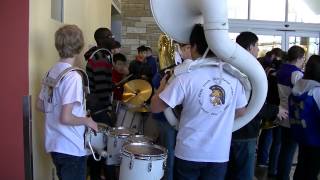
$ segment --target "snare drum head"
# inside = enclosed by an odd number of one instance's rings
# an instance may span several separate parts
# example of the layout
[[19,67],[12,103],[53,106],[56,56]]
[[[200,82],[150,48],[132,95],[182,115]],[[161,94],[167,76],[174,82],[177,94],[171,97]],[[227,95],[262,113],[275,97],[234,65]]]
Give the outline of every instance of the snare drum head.
[[142,135],[132,135],[128,137],[126,141],[128,143],[147,143],[152,144],[153,142],[154,141],[150,138],[146,136]]
[[136,157],[141,157],[139,158],[147,157],[145,158],[152,157],[165,157],[167,153],[165,148],[162,147],[158,145],[142,143],[131,143],[123,146],[122,152],[125,154],[129,155],[133,155]]
[[128,128],[122,127],[115,127],[111,129],[110,129],[108,133],[113,136],[127,136],[134,135],[136,132],[136,130]]

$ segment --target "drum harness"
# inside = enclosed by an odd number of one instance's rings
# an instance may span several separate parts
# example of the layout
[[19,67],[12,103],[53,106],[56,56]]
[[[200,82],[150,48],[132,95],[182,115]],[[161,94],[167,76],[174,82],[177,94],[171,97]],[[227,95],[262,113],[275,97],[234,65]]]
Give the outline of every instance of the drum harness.
[[[68,73],[74,71],[78,72],[81,75],[83,83],[83,102],[81,102],[85,105],[85,101],[88,94],[90,94],[89,84],[89,80],[87,75],[85,71],[80,68],[74,67],[69,67],[62,71],[57,77],[58,78],[53,78],[49,76],[50,70],[46,75],[44,79],[43,77],[42,83],[46,89],[46,101],[51,104],[52,104],[53,100],[53,93],[55,89],[55,88],[59,87],[59,84]],[[86,108],[85,106],[83,107]]]

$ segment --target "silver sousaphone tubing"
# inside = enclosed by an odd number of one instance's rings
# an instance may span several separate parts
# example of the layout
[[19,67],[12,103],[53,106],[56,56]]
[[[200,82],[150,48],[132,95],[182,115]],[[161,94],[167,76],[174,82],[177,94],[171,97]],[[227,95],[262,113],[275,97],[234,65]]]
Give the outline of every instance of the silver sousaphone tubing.
[[256,115],[264,104],[268,89],[266,76],[264,70],[255,57],[254,58],[251,54],[229,38],[229,31],[227,11],[227,0],[150,0],[151,9],[155,20],[161,30],[173,39],[179,42],[187,43],[193,27],[196,23],[200,23],[204,25],[205,34],[209,47],[218,57],[231,64],[248,76],[250,82],[252,86],[252,95],[246,111],[245,115],[235,120],[233,131],[236,131],[251,121]]

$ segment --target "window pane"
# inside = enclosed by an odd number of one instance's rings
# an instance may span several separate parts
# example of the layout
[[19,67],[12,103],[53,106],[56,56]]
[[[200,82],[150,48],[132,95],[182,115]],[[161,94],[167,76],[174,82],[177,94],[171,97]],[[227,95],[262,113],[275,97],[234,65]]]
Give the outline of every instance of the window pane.
[[303,0],[289,0],[289,5],[288,20],[289,22],[293,22],[312,23],[320,23],[320,15],[315,15],[317,14],[313,12],[312,8],[317,8],[313,6],[310,8],[307,3]]
[[252,20],[258,20],[277,21],[285,21],[285,4],[286,0],[251,0],[251,4],[250,13],[251,17],[249,18]]
[[228,18],[231,19],[248,19],[248,0],[228,0]]
[[[265,56],[266,53],[274,48],[281,48],[281,46],[282,36],[272,35],[259,35],[258,33],[258,43],[259,51],[258,58],[261,57]],[[229,33],[229,36],[231,40],[236,41],[236,37],[241,33]]]
[[295,45],[298,45],[303,47],[306,51],[306,56],[307,58],[314,54],[319,54],[319,38],[315,37],[309,37],[293,36],[289,36],[289,48]]
[[270,51],[274,48],[281,48],[281,46],[282,36],[270,35],[258,35],[259,40],[258,42],[259,52],[258,57],[263,57],[269,51]]

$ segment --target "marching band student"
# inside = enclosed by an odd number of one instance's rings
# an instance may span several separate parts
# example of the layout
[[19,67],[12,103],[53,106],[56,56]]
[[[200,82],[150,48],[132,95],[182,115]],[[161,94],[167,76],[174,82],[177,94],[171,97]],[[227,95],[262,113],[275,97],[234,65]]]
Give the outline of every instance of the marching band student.
[[[159,112],[161,113],[152,113],[153,119],[157,120],[156,121],[158,126],[159,132],[159,144],[165,147],[168,151],[167,160],[167,164],[164,177],[168,180],[174,180],[173,172],[174,170],[174,150],[176,139],[177,131],[170,125],[165,116],[163,112]],[[188,59],[192,59],[190,50],[191,46],[188,44],[179,44],[180,51],[176,53],[175,61],[176,65],[182,63],[183,60]],[[152,81],[154,89],[158,89],[160,85],[160,82],[162,77],[160,73],[156,73]]]
[[[89,79],[90,91],[91,92],[90,97],[87,102],[87,109],[91,110],[92,117],[94,121],[112,126],[114,123],[110,116],[106,113],[105,109],[111,110],[113,85],[112,80],[112,55],[111,50],[114,44],[114,41],[112,33],[108,28],[101,27],[96,30],[94,34],[94,38],[96,42],[97,46],[92,47],[85,53],[84,57],[87,62],[86,67],[86,71],[88,75]],[[106,177],[112,176],[112,170],[110,170],[110,167],[106,167],[104,161],[95,161],[91,154],[88,158],[88,166],[91,180],[100,180],[101,170],[104,166],[108,173],[104,173]]]
[[112,127],[113,123],[112,120],[106,115],[106,111],[100,111],[111,107],[113,86],[112,79],[112,55],[111,50],[114,43],[112,32],[107,28],[99,28],[95,31],[94,36],[97,46],[93,47],[86,52],[84,56],[87,62],[86,67],[86,71],[88,75],[89,79],[90,91],[90,98],[87,103],[87,108],[94,114],[94,112],[102,112],[97,114],[93,115],[94,121],[106,124]]
[[[227,180],[252,180],[254,177],[254,172],[255,152],[257,137],[260,129],[260,125],[261,119],[259,118],[255,118],[243,127],[236,131],[232,133],[232,138],[230,150],[230,159],[228,167]],[[255,57],[257,57],[259,52],[258,43],[258,38],[255,33],[249,32],[242,32],[237,36],[236,41],[237,43]]]
[[298,143],[299,147],[298,162],[294,175],[294,180],[299,180],[303,179],[310,180],[317,180],[320,172],[320,55],[312,55],[309,59],[306,65],[305,73],[303,79],[299,80],[294,86],[291,94],[289,98],[289,115],[291,128],[290,128],[294,138]]
[[136,59],[130,62],[129,67],[129,73],[133,75],[131,79],[143,79],[148,81],[149,82],[153,81],[152,80],[152,73],[150,65],[147,62],[146,56],[147,54],[147,49],[144,45],[137,47],[138,54],[136,55]]
[[[129,72],[127,64],[127,59],[124,54],[118,53],[113,55],[113,64],[114,62],[112,73],[112,81],[115,85],[116,84],[122,80],[123,78],[129,74]],[[122,99],[123,90],[123,86],[119,86],[121,87],[116,87],[113,92],[114,92],[113,96],[114,100],[118,100],[121,101]]]
[[151,68],[152,78],[158,71],[158,69],[156,59],[153,55],[152,52],[152,48],[150,46],[146,46],[147,53],[146,54],[146,62],[149,66]]
[[[225,72],[217,66],[207,66],[188,71],[182,71],[166,86],[166,75],[161,81],[160,86],[152,98],[151,103],[151,108],[153,113],[163,112],[167,107],[175,108],[174,107],[181,104],[183,107],[176,141],[175,154],[175,179],[180,180],[184,179],[195,180],[199,179],[208,180],[216,179],[223,180],[227,169],[227,163],[229,159],[229,154],[232,129],[235,117],[243,115],[247,102],[244,89],[239,80]],[[190,36],[191,52],[192,58],[197,62],[214,61],[218,64],[223,62],[212,57],[206,57],[208,52],[208,56],[213,56],[213,53],[208,51],[208,45],[205,38],[203,26],[197,23],[194,27]]]
[[[52,159],[57,171],[57,175],[60,180],[86,180],[86,158],[87,152],[84,146],[84,138],[85,126],[89,127],[97,131],[98,129],[97,125],[91,118],[86,116],[85,102],[83,89],[83,81],[81,75],[75,71],[71,71],[66,74],[63,79],[59,81],[55,87],[49,87],[43,84],[37,103],[37,108],[45,113],[45,147],[47,152],[51,154]],[[80,58],[78,57],[84,45],[82,32],[76,25],[65,25],[57,30],[55,34],[55,46],[60,55],[60,59],[49,71],[45,79],[51,78],[56,79],[66,69],[74,66]]]
[[[263,118],[270,118],[274,116],[278,116],[279,118],[283,118],[287,117],[287,112],[276,105],[265,103],[262,108],[253,120],[243,127],[236,131],[232,134],[232,138],[230,150],[230,160],[228,165],[227,180],[248,180],[254,179],[255,155],[256,146],[258,133],[259,133],[261,120]],[[236,37],[236,42],[250,53],[257,58],[259,49],[258,46],[258,37],[254,33],[250,32],[242,32]]]

